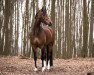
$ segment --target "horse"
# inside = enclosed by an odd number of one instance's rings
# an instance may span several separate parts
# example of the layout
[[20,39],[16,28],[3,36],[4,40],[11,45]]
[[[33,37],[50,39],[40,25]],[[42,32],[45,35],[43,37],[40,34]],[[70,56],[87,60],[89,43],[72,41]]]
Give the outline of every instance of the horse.
[[[46,66],[49,71],[50,69],[50,67],[53,66],[53,46],[55,38],[55,34],[53,29],[50,27],[52,24],[52,22],[50,18],[48,17],[46,7],[44,6],[43,5],[42,9],[41,9],[36,13],[35,18],[34,27],[33,25],[32,31],[30,37],[30,42],[32,46],[32,48],[34,55],[35,68],[34,71],[38,71],[37,64],[37,56],[38,48],[42,49],[41,50],[41,54],[42,66],[42,73],[46,68]],[[41,26],[41,23],[43,23],[43,26]]]

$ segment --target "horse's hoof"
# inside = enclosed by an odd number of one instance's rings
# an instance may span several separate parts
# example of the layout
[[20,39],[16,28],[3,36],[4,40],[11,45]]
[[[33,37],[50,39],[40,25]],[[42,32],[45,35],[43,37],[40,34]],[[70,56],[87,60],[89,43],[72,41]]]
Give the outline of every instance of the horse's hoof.
[[42,67],[42,72],[44,72],[46,68],[47,67]]
[[47,66],[47,69],[50,70],[50,66]]
[[34,70],[35,72],[39,70],[37,69],[36,67]]
[[50,70],[50,67],[47,67],[48,70]]
[[47,69],[50,70],[50,61],[48,61]]

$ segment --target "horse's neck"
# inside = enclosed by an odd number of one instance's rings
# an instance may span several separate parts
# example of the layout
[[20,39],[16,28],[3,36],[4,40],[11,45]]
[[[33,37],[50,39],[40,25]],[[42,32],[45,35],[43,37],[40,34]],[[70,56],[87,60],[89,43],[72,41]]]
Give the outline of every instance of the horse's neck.
[[38,35],[41,29],[41,25],[40,27],[41,22],[39,21],[40,22],[35,21],[33,29],[33,35]]

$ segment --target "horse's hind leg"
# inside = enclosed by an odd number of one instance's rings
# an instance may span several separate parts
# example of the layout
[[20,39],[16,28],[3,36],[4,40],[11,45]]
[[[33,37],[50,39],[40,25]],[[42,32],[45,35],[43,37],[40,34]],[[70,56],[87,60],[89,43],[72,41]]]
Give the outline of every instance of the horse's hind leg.
[[50,56],[50,66],[53,66],[53,53],[51,49]]
[[41,50],[41,54],[42,66],[42,73],[46,68],[46,52],[45,47]]
[[52,47],[53,46],[49,45],[47,47],[47,69],[49,70],[51,65],[52,67],[53,65],[53,58],[52,54],[53,56],[52,51]]

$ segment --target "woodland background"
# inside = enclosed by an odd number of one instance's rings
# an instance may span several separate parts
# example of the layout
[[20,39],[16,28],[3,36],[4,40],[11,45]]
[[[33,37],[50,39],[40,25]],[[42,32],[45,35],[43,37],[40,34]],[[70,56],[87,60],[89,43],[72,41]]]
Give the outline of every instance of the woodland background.
[[[31,57],[33,56],[32,49],[30,46],[30,41],[28,36],[31,31],[32,27],[34,23],[34,18],[37,11],[44,5],[46,5],[48,14],[51,19],[52,19],[53,23],[52,28],[55,29],[55,44],[53,50],[54,54],[53,52],[55,58],[65,58],[63,59],[82,57],[94,57],[94,0],[0,0],[0,55],[21,55],[29,57]],[[39,53],[40,55],[40,51],[39,49]]]

